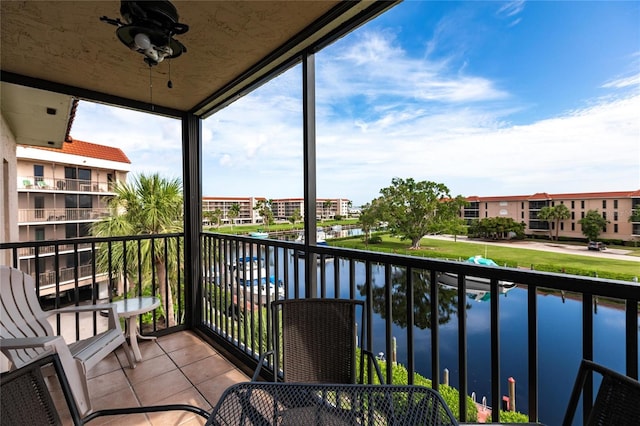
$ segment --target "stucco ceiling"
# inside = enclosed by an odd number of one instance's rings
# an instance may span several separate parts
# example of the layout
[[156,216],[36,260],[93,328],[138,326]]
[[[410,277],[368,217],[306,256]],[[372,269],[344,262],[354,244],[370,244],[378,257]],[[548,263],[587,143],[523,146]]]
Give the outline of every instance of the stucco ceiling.
[[[225,96],[221,89],[235,90],[248,73],[260,68],[254,77],[267,73],[294,52],[298,52],[317,41],[343,23],[369,8],[380,7],[373,2],[343,2],[332,0],[310,1],[173,1],[179,15],[179,21],[190,26],[189,32],[175,37],[186,46],[187,52],[180,57],[151,68],[152,98],[150,93],[149,68],[140,54],[126,48],[115,36],[116,27],[100,21],[101,16],[120,18],[120,1],[4,1],[0,2],[1,60],[2,71],[35,78],[163,107],[201,114]],[[173,88],[167,88],[170,68]]]

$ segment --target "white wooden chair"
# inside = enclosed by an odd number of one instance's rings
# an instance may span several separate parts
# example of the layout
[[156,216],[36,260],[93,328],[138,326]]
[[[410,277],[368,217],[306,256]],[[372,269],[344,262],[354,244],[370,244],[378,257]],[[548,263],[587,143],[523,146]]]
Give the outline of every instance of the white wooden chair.
[[[118,320],[115,306],[108,304],[77,306],[43,312],[39,302],[33,278],[19,270],[8,266],[0,265],[0,350],[11,362],[11,369],[17,369],[53,352],[58,354],[71,386],[74,398],[82,415],[91,411],[86,372],[120,346],[124,348],[131,369],[136,366],[133,360]],[[91,312],[94,311],[108,311],[108,329],[94,336],[68,344],[63,337],[55,335],[47,317],[60,313]]]

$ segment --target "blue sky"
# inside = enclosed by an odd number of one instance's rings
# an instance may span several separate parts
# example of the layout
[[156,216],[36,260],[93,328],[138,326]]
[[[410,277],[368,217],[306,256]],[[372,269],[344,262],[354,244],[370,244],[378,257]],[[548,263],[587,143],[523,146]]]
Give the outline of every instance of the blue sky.
[[[640,189],[640,2],[591,1],[465,2],[406,1],[317,54],[317,196],[351,198],[356,206],[370,201],[395,177],[436,181],[448,185],[453,195],[523,195],[538,192],[560,193]],[[269,198],[302,197],[301,66],[292,69],[203,122],[203,194],[210,196],[264,196]],[[130,157],[134,173],[158,171],[168,177],[181,177],[180,125],[173,120],[82,102],[70,133],[76,139],[118,146]]]

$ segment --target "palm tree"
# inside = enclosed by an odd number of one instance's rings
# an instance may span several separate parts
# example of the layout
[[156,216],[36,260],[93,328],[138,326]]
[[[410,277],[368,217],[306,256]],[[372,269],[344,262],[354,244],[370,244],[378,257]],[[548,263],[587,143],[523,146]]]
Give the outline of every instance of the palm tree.
[[[553,221],[555,224],[555,239],[557,242],[558,237],[560,221],[568,219],[571,217],[571,213],[569,209],[563,204],[558,204],[557,206],[551,207],[546,206],[541,209],[537,215],[538,219],[549,221]],[[551,236],[551,229],[550,234]]]
[[240,215],[240,211],[241,209],[239,204],[238,203],[234,203],[229,209],[227,213],[227,217],[230,219],[232,229],[236,218]]
[[[183,205],[182,186],[178,179],[168,180],[156,174],[142,175],[133,178],[131,184],[116,182],[113,189],[115,196],[109,200],[108,206],[112,215],[93,224],[91,228],[92,234],[100,237],[142,235],[154,235],[181,232],[183,227]],[[165,317],[168,327],[175,326],[175,319],[172,294],[177,286],[177,277],[172,274],[168,291],[164,284],[167,280],[167,266],[175,272],[182,255],[178,253],[178,242],[174,239],[168,240],[167,252],[150,238],[141,241],[140,250],[127,250],[128,257],[132,252],[135,259],[127,259],[129,265],[142,264],[144,280],[140,277],[141,286],[145,281],[149,286],[152,273],[151,266],[155,270],[161,299],[166,307]],[[112,248],[112,266],[121,273],[129,275],[138,273],[136,271],[124,271],[124,246],[116,243]],[[109,264],[108,250],[100,250],[96,260],[100,269],[107,270]],[[140,259],[136,258],[140,252]]]
[[[330,209],[332,205],[332,204],[331,200],[325,200],[322,205],[323,207],[323,215],[327,218],[329,217],[331,212]],[[326,210],[329,210],[329,214],[326,214]]]

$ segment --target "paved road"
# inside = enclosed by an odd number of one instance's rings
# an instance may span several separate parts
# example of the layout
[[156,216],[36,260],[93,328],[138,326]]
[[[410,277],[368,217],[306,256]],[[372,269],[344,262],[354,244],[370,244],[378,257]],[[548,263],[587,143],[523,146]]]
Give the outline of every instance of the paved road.
[[[547,251],[561,253],[596,257],[629,261],[640,262],[640,257],[628,255],[632,251],[620,249],[607,249],[603,251],[589,251],[586,245],[570,245],[548,241],[530,241],[512,240],[508,242],[490,242],[469,240],[466,236],[461,237],[459,236],[456,241],[484,245],[486,244],[499,246],[519,248]],[[440,239],[453,241],[455,239],[451,236],[445,235],[430,235],[426,238]]]

